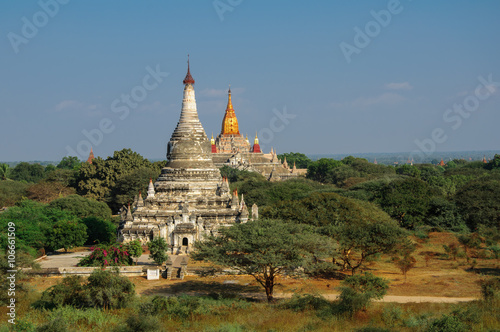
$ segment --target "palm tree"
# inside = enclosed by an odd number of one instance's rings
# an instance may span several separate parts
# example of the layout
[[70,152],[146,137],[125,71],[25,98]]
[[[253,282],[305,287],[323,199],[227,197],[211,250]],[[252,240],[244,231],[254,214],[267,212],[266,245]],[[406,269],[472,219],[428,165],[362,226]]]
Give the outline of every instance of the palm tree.
[[7,174],[9,169],[9,165],[8,165],[4,163],[0,163],[0,179],[2,180],[6,180],[7,178]]

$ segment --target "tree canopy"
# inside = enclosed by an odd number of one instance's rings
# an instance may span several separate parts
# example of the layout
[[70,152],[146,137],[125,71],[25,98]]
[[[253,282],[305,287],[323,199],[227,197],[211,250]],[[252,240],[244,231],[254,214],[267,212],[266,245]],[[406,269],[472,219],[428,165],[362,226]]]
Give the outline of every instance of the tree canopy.
[[311,254],[310,250],[316,243],[329,240],[321,236],[310,236],[312,232],[304,225],[292,224],[277,220],[263,219],[220,229],[219,236],[210,235],[203,241],[195,242],[195,252],[191,253],[191,257],[196,260],[206,260],[218,265],[227,266],[238,270],[245,274],[251,275],[264,287],[268,301],[272,301],[276,277],[285,271],[291,271],[305,264],[307,256]]

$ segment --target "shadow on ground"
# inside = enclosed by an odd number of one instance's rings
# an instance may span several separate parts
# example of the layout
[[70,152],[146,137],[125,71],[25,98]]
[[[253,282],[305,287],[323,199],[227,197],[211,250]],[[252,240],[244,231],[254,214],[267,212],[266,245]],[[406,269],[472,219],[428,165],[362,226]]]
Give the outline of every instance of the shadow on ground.
[[473,268],[475,269],[470,268],[465,270],[468,272],[473,272],[477,274],[483,275],[494,276],[500,276],[500,269],[498,268]]
[[152,289],[144,290],[143,295],[155,295],[159,293],[179,294],[192,293],[199,294],[222,293],[232,293],[236,294],[247,293],[253,293],[262,292],[262,287],[251,285],[229,284],[225,284],[217,282],[188,281],[158,287]]

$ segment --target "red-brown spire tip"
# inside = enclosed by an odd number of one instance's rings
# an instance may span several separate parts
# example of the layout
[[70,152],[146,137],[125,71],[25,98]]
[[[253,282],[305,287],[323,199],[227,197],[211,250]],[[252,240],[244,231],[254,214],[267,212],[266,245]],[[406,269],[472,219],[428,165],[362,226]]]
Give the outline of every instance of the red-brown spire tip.
[[195,81],[191,75],[190,72],[189,55],[188,56],[188,68],[187,73],[184,80],[183,81],[184,84],[195,84]]

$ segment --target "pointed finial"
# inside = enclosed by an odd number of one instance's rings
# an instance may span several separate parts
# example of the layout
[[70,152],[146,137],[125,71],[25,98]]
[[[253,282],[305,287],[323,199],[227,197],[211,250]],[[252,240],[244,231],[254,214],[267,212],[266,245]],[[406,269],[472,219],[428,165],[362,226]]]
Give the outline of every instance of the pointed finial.
[[190,73],[190,68],[189,57],[189,53],[188,55],[188,68],[186,76],[183,82],[185,84],[194,84],[195,82],[193,78]]

